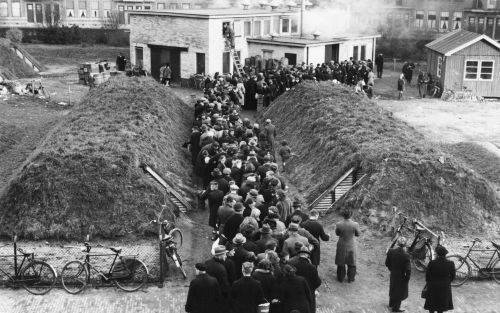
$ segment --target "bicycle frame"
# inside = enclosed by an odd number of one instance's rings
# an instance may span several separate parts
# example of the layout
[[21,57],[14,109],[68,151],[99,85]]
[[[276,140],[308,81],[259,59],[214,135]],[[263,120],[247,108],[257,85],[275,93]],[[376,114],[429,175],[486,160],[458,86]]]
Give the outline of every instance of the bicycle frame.
[[13,244],[14,248],[14,254],[12,255],[0,255],[0,258],[8,258],[13,257],[14,259],[14,276],[5,271],[1,268],[0,267],[0,272],[2,272],[10,281],[15,282],[20,280],[20,276],[21,268],[22,270],[24,264],[30,262],[34,257],[33,253],[28,255],[24,254],[23,255],[23,259],[19,265],[18,262],[18,252],[16,239]]
[[[107,254],[90,254],[90,253],[92,246],[87,242],[85,242],[85,246],[87,251],[84,253],[86,254],[84,262],[83,262],[86,267],[89,274],[87,278],[87,283],[90,284],[90,277],[91,269],[99,275],[99,276],[107,281],[111,280],[111,276],[112,270],[114,266],[119,255],[119,253]],[[112,263],[107,274],[106,274],[102,271],[98,269],[90,263],[90,257],[107,256],[113,256],[114,254],[114,258]]]
[[[475,239],[472,244],[469,248],[466,254],[463,258],[466,260],[470,260],[471,262],[478,271],[480,271],[485,268],[487,269],[492,268],[494,259],[495,261],[495,259],[496,254],[500,259],[500,253],[498,249],[493,250],[489,249],[473,249],[475,245],[477,242]],[[492,252],[491,257],[486,266],[486,267],[482,268],[477,264],[475,260],[470,257],[471,252]]]

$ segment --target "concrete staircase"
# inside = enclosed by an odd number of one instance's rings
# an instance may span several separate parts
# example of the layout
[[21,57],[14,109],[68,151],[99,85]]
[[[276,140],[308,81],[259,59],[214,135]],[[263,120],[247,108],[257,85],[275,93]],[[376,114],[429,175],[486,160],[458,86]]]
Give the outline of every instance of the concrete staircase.
[[36,72],[38,73],[43,71],[47,69],[30,54],[23,48],[19,45],[12,43],[10,49],[29,66]]

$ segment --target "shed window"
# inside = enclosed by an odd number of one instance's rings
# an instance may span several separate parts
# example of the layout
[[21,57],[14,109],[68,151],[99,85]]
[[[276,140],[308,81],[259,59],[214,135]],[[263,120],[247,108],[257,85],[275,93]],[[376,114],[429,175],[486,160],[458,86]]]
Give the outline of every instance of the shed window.
[[441,77],[442,69],[443,58],[440,56],[439,55],[437,62],[437,74],[436,74],[439,78]]
[[466,60],[465,77],[466,80],[489,80],[489,81],[493,80],[494,66],[494,61],[486,61],[470,60]]

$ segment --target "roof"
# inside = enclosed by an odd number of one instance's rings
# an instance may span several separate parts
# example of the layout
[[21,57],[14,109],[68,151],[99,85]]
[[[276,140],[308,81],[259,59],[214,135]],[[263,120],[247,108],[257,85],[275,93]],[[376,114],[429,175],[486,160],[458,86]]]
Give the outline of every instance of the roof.
[[458,30],[449,33],[433,41],[425,46],[429,49],[435,51],[446,56],[450,56],[455,53],[479,41],[484,40],[492,45],[500,51],[500,44],[491,38],[486,35],[482,35],[477,33],[470,32],[465,30]]
[[169,16],[199,18],[203,18],[207,19],[212,18],[243,17],[264,16],[287,15],[295,15],[299,12],[285,9],[278,9],[274,10],[264,9],[250,9],[246,10],[235,8],[221,8],[217,9],[213,8],[214,9],[188,9],[166,10],[137,11],[127,11],[131,15],[146,15]]
[[333,38],[331,37],[320,37],[317,39],[313,39],[309,34],[309,37],[287,37],[279,36],[273,37],[247,38],[247,42],[252,43],[267,44],[300,47],[317,46],[321,46],[329,44],[334,44],[343,42],[354,39],[375,38],[382,37],[378,34],[343,34]]

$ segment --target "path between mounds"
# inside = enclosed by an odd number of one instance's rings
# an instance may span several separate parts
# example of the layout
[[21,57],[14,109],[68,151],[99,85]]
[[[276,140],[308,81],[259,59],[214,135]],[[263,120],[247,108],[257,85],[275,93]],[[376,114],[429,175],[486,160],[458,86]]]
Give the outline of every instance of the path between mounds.
[[[389,282],[389,274],[384,264],[385,258],[385,250],[389,239],[371,231],[368,227],[361,225],[362,234],[358,241],[358,275],[356,281],[352,284],[336,282],[336,268],[334,262],[336,250],[335,222],[340,221],[341,217],[334,212],[334,222],[328,225],[324,225],[327,233],[331,235],[331,241],[321,243],[322,247],[321,263],[319,270],[323,283],[318,290],[320,294],[317,299],[318,307],[318,313],[357,312],[389,312],[387,307]],[[455,312],[499,312],[495,298],[498,286],[494,282],[480,281],[469,282],[464,286],[455,290]],[[423,301],[420,297],[420,292],[425,283],[424,274],[413,269],[413,273],[410,284],[410,293],[409,298],[404,304],[408,312],[423,312]],[[207,249],[211,243],[208,238],[210,230],[206,225],[204,229],[191,229],[194,241],[192,247],[194,255],[188,260],[192,265],[203,258],[196,260],[197,257],[204,256],[209,257],[209,253],[204,253],[200,250]],[[202,96],[202,92],[185,89],[173,88],[174,92],[188,105],[191,101],[191,95]],[[189,215],[195,222],[207,225],[208,212],[196,212]],[[290,185],[285,173],[285,179],[290,188],[289,193],[292,198],[297,194],[302,200],[303,197],[294,185]],[[244,110],[241,115],[253,120],[253,113]],[[190,275],[194,272],[190,268]]]

